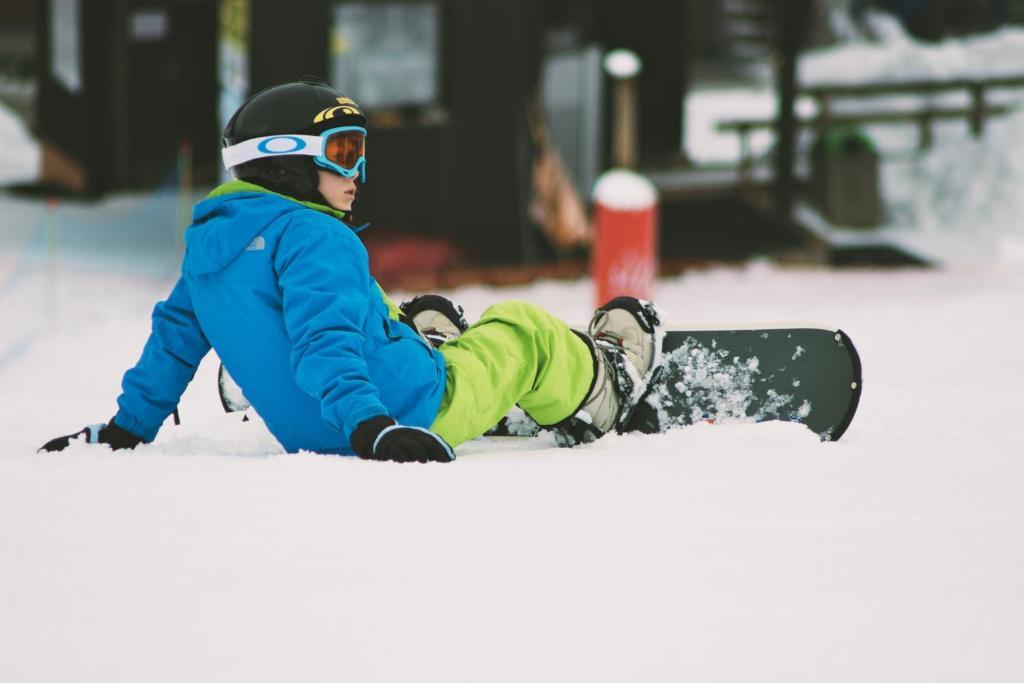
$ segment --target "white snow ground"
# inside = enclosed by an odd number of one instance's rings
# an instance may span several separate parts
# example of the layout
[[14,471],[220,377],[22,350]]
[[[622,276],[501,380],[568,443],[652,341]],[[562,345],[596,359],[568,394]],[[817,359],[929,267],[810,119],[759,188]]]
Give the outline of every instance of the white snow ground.
[[[52,456],[33,453],[44,440],[111,416],[121,371],[135,360],[147,333],[149,309],[171,284],[165,280],[61,266],[49,291],[44,266],[30,268],[13,290],[0,294],[2,355],[27,331],[37,332],[0,369],[0,629],[0,679],[14,681],[352,680],[369,681],[1024,681],[1024,497],[1024,443],[1018,425],[1024,398],[1019,347],[1024,270],[1010,264],[905,272],[783,269],[758,263],[695,273],[660,283],[656,295],[676,325],[796,320],[843,326],[857,343],[865,365],[865,388],[859,414],[842,442],[822,445],[810,431],[788,424],[698,426],[659,436],[616,436],[570,451],[544,444],[468,443],[452,465],[404,466],[338,457],[283,454],[262,426],[219,413],[212,362],[206,362],[182,403],[183,426],[165,428],[155,443],[127,454],[81,445]],[[577,322],[589,315],[590,284],[580,281],[502,290],[467,288],[454,293],[473,317],[494,300],[525,297]]]

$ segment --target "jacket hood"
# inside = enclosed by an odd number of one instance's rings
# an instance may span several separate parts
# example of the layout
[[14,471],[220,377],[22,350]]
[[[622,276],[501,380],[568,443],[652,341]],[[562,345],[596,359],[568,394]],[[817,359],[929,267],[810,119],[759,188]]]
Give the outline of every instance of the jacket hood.
[[254,184],[236,180],[219,186],[193,208],[193,223],[185,233],[186,253],[184,266],[191,275],[202,275],[220,271],[253,244],[270,223],[289,213],[306,209],[313,209],[330,215],[341,220],[346,214],[326,206],[296,200],[274,193]]

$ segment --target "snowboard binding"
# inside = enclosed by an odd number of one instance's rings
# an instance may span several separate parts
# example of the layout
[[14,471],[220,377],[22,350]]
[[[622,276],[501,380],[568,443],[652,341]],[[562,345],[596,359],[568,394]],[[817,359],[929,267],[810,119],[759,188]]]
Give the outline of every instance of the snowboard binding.
[[403,302],[399,307],[409,324],[435,348],[461,335],[468,327],[463,308],[444,296],[432,294],[418,296],[409,301]]

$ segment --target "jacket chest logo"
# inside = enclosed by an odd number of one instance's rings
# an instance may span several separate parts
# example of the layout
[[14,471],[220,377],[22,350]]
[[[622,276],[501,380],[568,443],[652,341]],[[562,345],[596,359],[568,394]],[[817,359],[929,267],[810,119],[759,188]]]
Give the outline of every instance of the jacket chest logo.
[[263,236],[258,236],[246,247],[246,251],[261,251],[265,249],[266,244],[265,240]]

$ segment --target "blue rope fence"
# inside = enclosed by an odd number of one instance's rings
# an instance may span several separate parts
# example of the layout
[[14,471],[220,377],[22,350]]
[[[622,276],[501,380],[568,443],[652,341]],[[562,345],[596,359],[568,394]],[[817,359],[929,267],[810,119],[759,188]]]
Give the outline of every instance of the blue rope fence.
[[[183,230],[188,221],[193,198],[189,180],[183,175],[180,163],[154,191],[145,194],[119,195],[96,203],[47,201],[38,203],[38,224],[23,245],[9,245],[8,251],[15,254],[13,266],[6,275],[0,272],[0,321],[14,340],[0,341],[0,373],[31,350],[55,315],[56,275],[62,266],[73,265],[79,268],[97,268],[144,275],[173,276],[180,266]],[[3,314],[5,301],[14,297],[36,297],[46,300],[33,324]],[[31,275],[51,271],[42,289],[31,281]]]
[[[28,243],[23,248],[21,257],[16,261],[12,270],[4,280],[0,281],[0,304],[6,298],[12,296],[31,273],[38,269],[43,248],[46,242],[47,224],[47,218],[44,214]],[[41,325],[28,332],[21,331],[14,344],[5,349],[0,349],[0,372],[32,347],[41,331]],[[9,319],[4,321],[9,330],[13,323]]]

